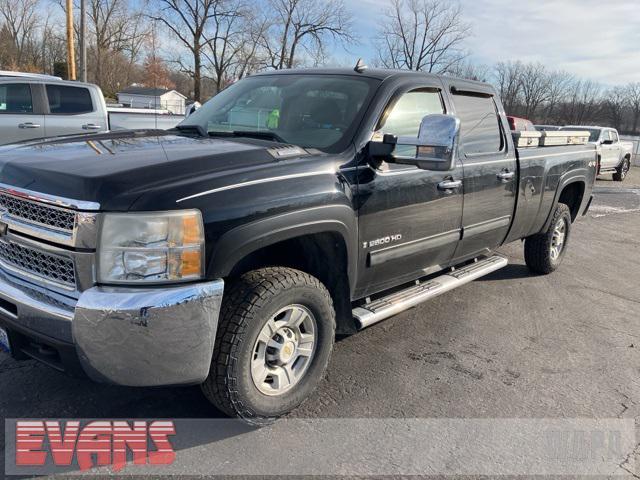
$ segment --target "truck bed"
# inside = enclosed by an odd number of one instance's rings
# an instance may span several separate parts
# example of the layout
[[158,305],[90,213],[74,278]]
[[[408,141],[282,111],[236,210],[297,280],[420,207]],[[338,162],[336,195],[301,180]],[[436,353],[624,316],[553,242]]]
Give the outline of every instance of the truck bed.
[[[587,144],[585,145],[573,145],[516,149],[519,172],[519,182],[514,215],[514,222],[508,235],[506,242],[512,241],[535,234],[544,227],[558,190],[558,186],[569,175],[573,176],[583,174],[595,178],[595,168],[597,155],[595,146]],[[584,198],[588,198],[589,192],[584,192]]]

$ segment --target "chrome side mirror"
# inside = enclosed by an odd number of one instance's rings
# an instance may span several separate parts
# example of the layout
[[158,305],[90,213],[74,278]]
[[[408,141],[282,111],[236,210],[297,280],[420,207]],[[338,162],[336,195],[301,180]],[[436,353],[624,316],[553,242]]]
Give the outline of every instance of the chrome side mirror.
[[399,156],[395,158],[396,163],[416,165],[419,169],[445,171],[453,170],[460,131],[460,119],[452,115],[435,114],[425,116],[422,120],[417,138],[407,137],[398,137],[397,145],[417,146],[416,157]]
[[[425,170],[447,171],[452,170],[454,166],[460,131],[460,121],[456,116],[442,114],[426,115],[422,120],[417,137],[396,137],[392,135],[385,135],[382,144],[374,145],[381,142],[371,142],[369,150],[375,157],[377,152],[386,162],[413,165]],[[399,146],[416,146],[416,156],[395,155],[391,152]]]

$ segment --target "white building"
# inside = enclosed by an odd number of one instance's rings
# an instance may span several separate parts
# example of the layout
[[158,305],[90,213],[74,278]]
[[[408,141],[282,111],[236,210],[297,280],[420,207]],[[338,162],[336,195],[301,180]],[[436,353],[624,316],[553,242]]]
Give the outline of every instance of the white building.
[[125,107],[136,108],[164,109],[174,114],[181,115],[185,115],[185,105],[186,97],[175,90],[164,89],[160,88],[152,88],[137,86],[130,86],[117,94],[118,103]]

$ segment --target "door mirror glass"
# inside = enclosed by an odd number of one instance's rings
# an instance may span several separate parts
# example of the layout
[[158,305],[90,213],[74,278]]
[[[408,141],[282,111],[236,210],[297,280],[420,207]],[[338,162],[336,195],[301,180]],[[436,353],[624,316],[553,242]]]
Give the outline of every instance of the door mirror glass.
[[[417,137],[385,135],[382,143],[388,147],[370,146],[370,152],[388,152],[388,157],[383,159],[391,163],[413,165],[426,170],[447,171],[453,169],[455,162],[455,156],[457,149],[460,131],[460,121],[456,116],[441,114],[426,115],[422,120]],[[411,156],[407,155],[396,155],[390,152],[399,148],[403,151],[407,151],[406,146],[415,147],[415,154]]]

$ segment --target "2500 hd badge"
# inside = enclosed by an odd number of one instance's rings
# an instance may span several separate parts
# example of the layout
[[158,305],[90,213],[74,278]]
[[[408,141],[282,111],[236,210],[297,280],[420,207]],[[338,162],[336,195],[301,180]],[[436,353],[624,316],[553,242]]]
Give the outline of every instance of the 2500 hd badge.
[[401,233],[392,235],[380,238],[367,242],[363,242],[363,248],[369,248],[382,245],[389,244],[393,242],[399,242],[402,238]]

